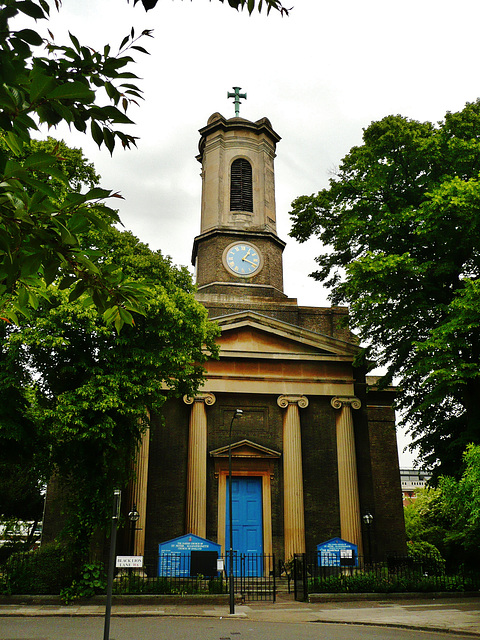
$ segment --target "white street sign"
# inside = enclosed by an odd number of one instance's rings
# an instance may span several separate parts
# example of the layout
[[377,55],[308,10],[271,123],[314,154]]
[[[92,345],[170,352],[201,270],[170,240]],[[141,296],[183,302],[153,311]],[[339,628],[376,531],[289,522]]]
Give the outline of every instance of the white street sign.
[[143,567],[143,556],[116,556],[116,568],[139,568]]

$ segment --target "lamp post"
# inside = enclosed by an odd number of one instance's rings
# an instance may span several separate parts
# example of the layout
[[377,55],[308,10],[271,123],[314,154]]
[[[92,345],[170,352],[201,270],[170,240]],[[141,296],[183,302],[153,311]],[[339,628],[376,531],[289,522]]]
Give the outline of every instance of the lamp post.
[[243,411],[240,409],[236,409],[232,418],[229,431],[229,443],[228,456],[229,466],[228,470],[229,488],[229,590],[230,614],[235,614],[234,593],[234,584],[233,561],[233,525],[232,502],[232,453],[231,449],[232,445],[232,429],[234,420],[242,415]]
[[135,503],[132,510],[128,513],[128,517],[131,523],[130,542],[130,555],[135,555],[135,538],[136,524],[140,516]]
[[368,550],[369,563],[372,565],[372,556],[371,533],[371,526],[373,522],[373,516],[368,510],[363,516],[363,521],[365,525],[367,530]]
[[120,489],[115,489],[113,493],[113,504],[112,515],[111,534],[109,558],[108,578],[107,589],[107,595],[104,628],[104,640],[109,640],[110,624],[112,601],[113,585],[115,565],[116,549],[116,542],[118,522],[120,515],[121,493]]
[[[130,547],[129,552],[131,556],[135,556],[135,532],[137,528],[137,522],[140,517],[140,515],[137,510],[137,505],[133,502],[133,509],[128,512],[128,518],[130,521]],[[128,579],[131,583],[133,570],[131,566],[128,571]]]

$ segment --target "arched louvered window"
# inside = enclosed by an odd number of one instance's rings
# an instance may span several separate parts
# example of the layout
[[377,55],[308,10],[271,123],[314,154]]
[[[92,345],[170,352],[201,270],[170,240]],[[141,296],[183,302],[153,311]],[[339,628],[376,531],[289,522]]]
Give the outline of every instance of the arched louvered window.
[[241,158],[234,161],[231,166],[231,179],[230,202],[230,211],[242,211],[253,212],[252,168],[250,162],[245,159]]

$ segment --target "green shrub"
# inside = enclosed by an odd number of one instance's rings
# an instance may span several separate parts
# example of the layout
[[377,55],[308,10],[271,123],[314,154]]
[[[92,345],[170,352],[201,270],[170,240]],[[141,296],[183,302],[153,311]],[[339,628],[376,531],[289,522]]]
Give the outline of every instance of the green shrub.
[[55,595],[59,594],[61,589],[70,584],[76,572],[76,563],[73,556],[66,547],[56,544],[49,544],[35,550],[23,553],[13,553],[3,566],[4,592],[11,594],[27,594],[36,595],[51,594]]
[[224,592],[223,582],[220,578],[216,578],[208,580],[202,577],[195,579],[189,579],[181,580],[165,577],[145,578],[134,573],[130,574],[127,573],[117,576],[112,589],[115,594],[147,594],[170,595],[184,595],[197,594],[220,593]]
[[219,594],[224,593],[224,584],[222,579],[220,578],[213,578],[209,580],[208,585],[208,589],[209,593],[214,594]]
[[445,574],[445,562],[439,550],[433,544],[423,541],[414,542],[410,541],[407,544],[409,557],[413,558],[414,563],[419,571],[425,574],[439,576]]
[[371,571],[366,573],[355,573],[351,575],[342,575],[332,576],[325,578],[315,578],[310,581],[309,587],[309,591],[321,593],[357,593],[384,592],[388,590],[388,584],[384,578]]
[[386,569],[378,572],[355,573],[348,575],[339,575],[322,578],[318,577],[311,579],[308,587],[310,593],[394,593],[416,592],[429,593],[439,591],[451,592],[474,591],[479,589],[480,575],[455,575],[451,576],[430,574],[417,571],[412,571],[406,574],[388,572]]
[[14,542],[10,541],[6,541],[0,548],[0,565],[5,564],[8,559],[12,554],[20,552],[25,552],[29,550],[29,548],[24,542],[16,541]]
[[88,598],[100,593],[104,593],[107,585],[104,565],[93,563],[91,564],[85,564],[78,579],[74,580],[71,585],[61,590],[60,594],[65,603],[68,604],[79,598]]

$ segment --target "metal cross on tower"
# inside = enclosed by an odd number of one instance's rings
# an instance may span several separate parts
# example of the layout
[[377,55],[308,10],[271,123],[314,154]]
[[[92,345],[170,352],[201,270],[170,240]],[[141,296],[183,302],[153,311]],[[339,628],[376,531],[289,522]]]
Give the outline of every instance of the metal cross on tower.
[[242,94],[240,93],[241,87],[233,87],[234,93],[228,92],[227,94],[227,98],[234,98],[235,112],[236,117],[240,116],[239,115],[240,104],[240,99],[247,99],[247,95],[246,93]]

